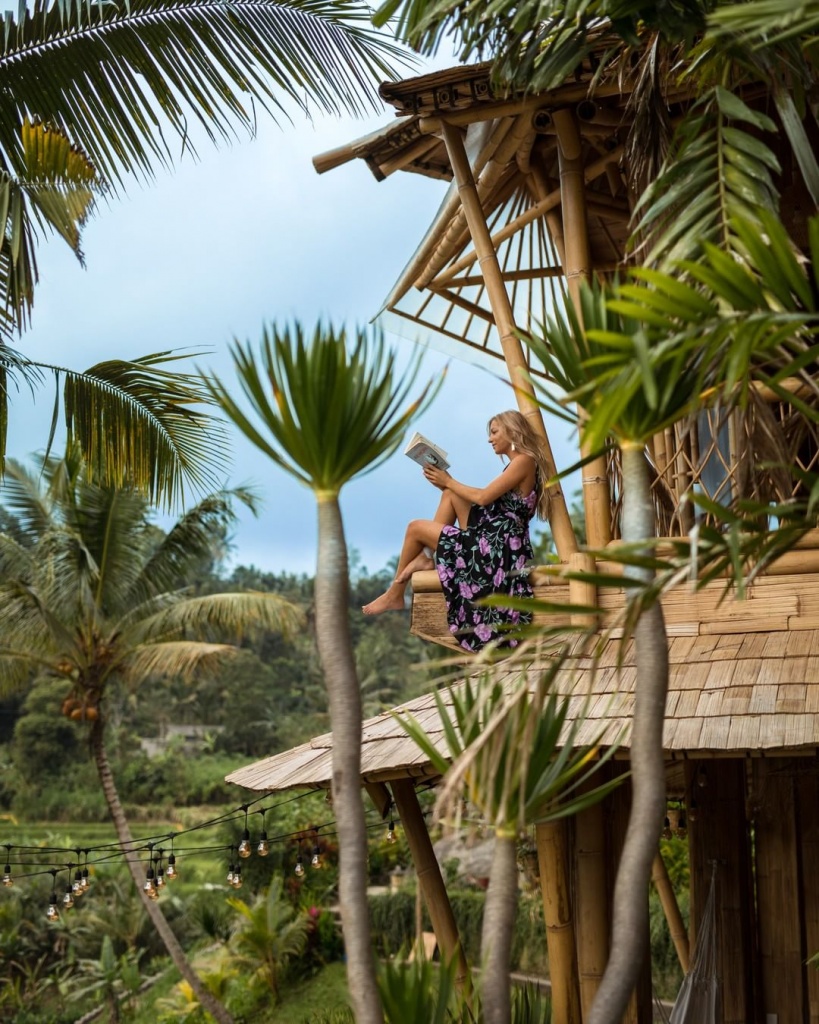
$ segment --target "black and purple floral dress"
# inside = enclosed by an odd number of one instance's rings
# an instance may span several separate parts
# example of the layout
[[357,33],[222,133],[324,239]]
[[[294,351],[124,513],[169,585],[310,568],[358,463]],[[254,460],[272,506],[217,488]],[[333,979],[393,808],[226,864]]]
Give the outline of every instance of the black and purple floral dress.
[[437,572],[445,596],[449,628],[462,648],[475,652],[491,641],[502,638],[505,645],[516,646],[518,640],[508,634],[514,627],[531,622],[531,614],[509,609],[475,606],[476,599],[492,594],[503,594],[517,597],[531,597],[533,592],[528,579],[528,566],[533,558],[528,525],[536,510],[537,496],[535,489],[526,498],[511,490],[487,506],[472,505],[467,528],[444,525],[437,547],[435,558]]

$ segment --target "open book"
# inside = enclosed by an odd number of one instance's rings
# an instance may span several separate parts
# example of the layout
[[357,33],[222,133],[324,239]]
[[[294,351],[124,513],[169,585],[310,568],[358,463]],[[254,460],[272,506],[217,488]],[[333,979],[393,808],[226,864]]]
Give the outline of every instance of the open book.
[[416,431],[405,448],[405,454],[410,458],[422,466],[429,464],[448,471],[449,465],[447,458],[447,452]]

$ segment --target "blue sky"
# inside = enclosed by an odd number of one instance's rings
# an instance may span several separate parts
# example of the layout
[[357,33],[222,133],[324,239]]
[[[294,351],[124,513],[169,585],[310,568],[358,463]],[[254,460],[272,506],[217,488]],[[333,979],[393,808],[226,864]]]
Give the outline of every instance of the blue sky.
[[[166,348],[203,347],[212,353],[200,360],[227,381],[234,378],[227,347],[233,339],[257,341],[265,322],[299,319],[310,328],[319,319],[352,326],[370,321],[411,255],[444,195],[446,183],[400,172],[379,183],[358,160],[319,177],[312,167],[311,156],[374,130],[393,115],[387,110],[369,121],[323,118],[310,123],[295,117],[292,125],[261,120],[256,139],[218,150],[203,144],[198,164],[188,158],[144,188],[135,182],[126,197],[102,206],[84,232],[85,270],[59,239],[48,239],[38,252],[41,282],[35,301],[33,325],[18,346],[30,357],[83,369],[111,356],[127,358]],[[259,519],[243,516],[234,536],[234,560],[272,571],[313,572],[315,568],[316,526],[313,496],[235,435],[233,465],[225,471],[226,484],[256,483],[264,504]],[[485,426],[490,414],[515,405],[499,361],[489,359],[483,369],[431,350],[425,356],[420,378],[437,375],[449,361],[448,375],[435,404],[415,426],[449,451],[455,477],[479,486],[501,469],[486,442]],[[411,461],[398,454],[384,466],[349,485],[341,496],[347,539],[370,570],[380,569],[398,550],[406,521],[431,516],[438,496]],[[9,437],[9,453],[19,458],[43,448],[46,441],[53,394],[45,388],[33,405],[24,392],[13,398]],[[566,427],[549,428],[559,465],[573,461],[573,445],[565,444]],[[391,335],[389,339],[404,360],[411,355],[411,342]]]

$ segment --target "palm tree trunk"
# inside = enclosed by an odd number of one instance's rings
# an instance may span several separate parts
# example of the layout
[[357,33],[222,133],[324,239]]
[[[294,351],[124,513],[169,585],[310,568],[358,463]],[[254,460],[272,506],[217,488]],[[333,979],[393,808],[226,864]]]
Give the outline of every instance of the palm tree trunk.
[[360,690],[353,655],[348,623],[349,589],[347,549],[337,494],[317,494],[319,535],[317,571],[315,581],[316,630],[319,653],[328,693],[332,741],[332,797],[339,844],[339,898],[346,955],[349,992],[357,1024],[382,1024],[383,1016],[376,983],[367,898],[367,835],[360,781],[362,722]]
[[517,845],[515,838],[496,834],[494,844],[489,886],[487,892],[484,910],[481,945],[482,959],[481,996],[485,1024],[509,1024],[511,1017],[510,982],[509,976],[518,892]]
[[104,720],[101,715],[94,723],[91,730],[91,747],[100,782],[115,829],[118,841],[123,844],[127,866],[150,919],[165,946],[170,958],[182,977],[188,982],[202,1007],[220,1024],[233,1024],[233,1019],[221,1002],[208,990],[193,969],[182,947],[166,919],[158,903],[148,898],[142,888],[146,877],[141,861],[133,849],[134,840],[120,801],[109,763],[104,742]]
[[[611,954],[591,1010],[589,1024],[617,1024],[621,1021],[647,951],[647,904],[652,865],[657,849],[666,804],[665,775],[662,740],[668,682],[668,646],[663,614],[658,601],[641,613],[634,631],[637,670],[630,753],[632,788],[631,811],[614,891]],[[648,542],[654,535],[654,515],[647,465],[642,445],[622,445],[623,506],[622,515],[622,535],[625,542]],[[653,578],[653,570],[626,567],[627,574],[648,584]]]

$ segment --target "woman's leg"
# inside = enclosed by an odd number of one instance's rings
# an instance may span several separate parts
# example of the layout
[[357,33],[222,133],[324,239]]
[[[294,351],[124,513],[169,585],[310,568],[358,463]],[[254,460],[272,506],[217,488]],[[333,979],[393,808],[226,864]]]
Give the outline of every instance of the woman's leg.
[[[395,581],[401,583],[409,583],[413,572],[434,569],[434,561],[427,552],[429,546],[425,546],[421,552],[404,567],[400,568],[401,563],[399,558],[399,569],[396,573]],[[458,518],[453,501],[453,496],[449,490],[443,490],[439,504],[434,517],[433,522],[445,525],[454,525]]]
[[402,610],[404,606],[404,594],[411,574],[407,574],[406,570],[423,552],[424,547],[436,548],[444,523],[437,520],[415,520],[408,525],[400,556],[396,578],[385,592],[362,609],[365,614],[371,615],[390,610]]

